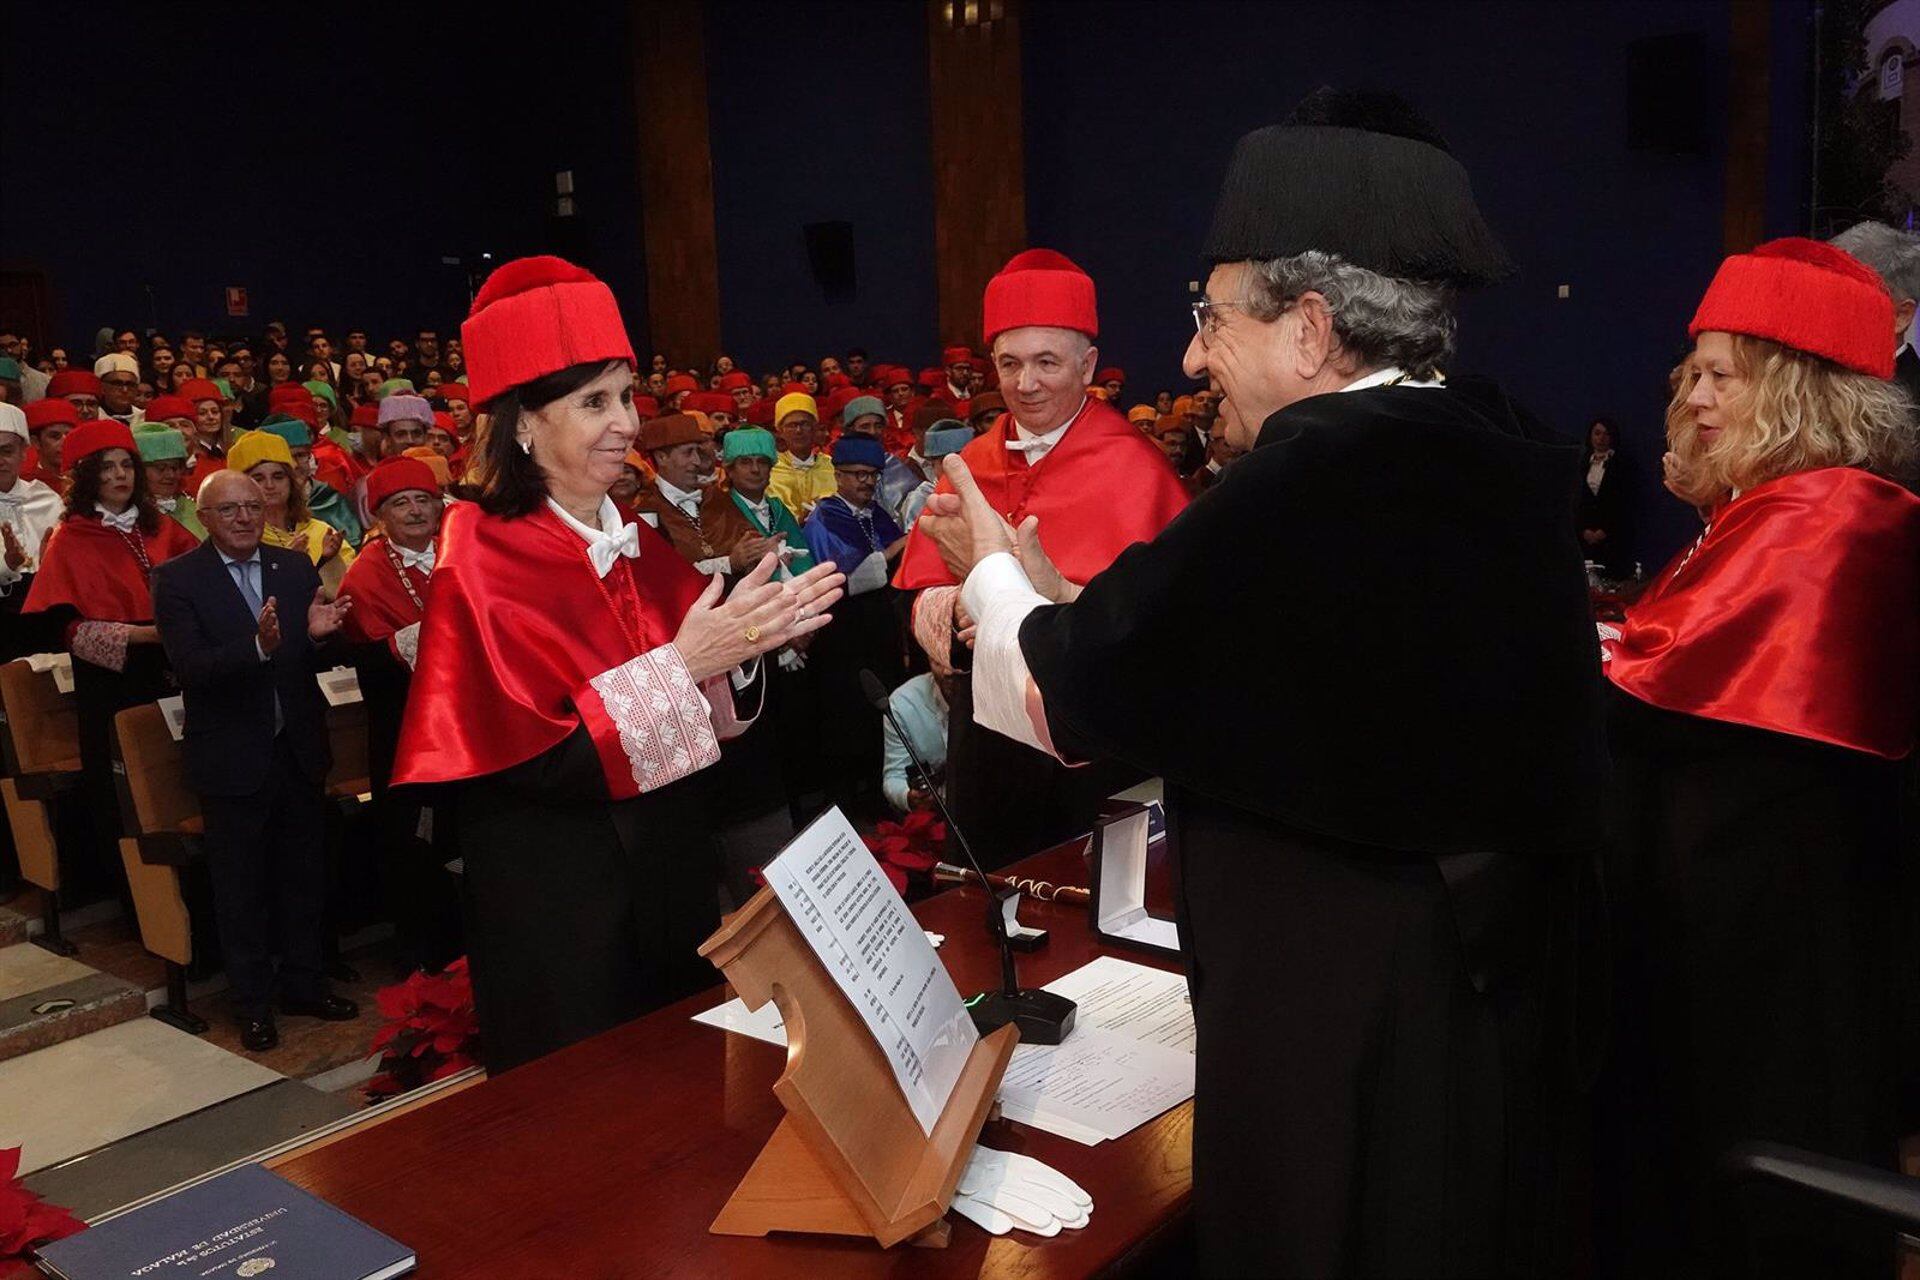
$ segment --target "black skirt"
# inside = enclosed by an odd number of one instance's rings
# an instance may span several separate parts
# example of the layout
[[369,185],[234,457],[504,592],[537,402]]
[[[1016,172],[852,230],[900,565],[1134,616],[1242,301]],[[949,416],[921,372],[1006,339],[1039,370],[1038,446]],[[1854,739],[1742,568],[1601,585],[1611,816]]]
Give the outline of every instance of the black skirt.
[[1613,1050],[1598,1095],[1600,1213],[1595,1236],[1606,1274],[1886,1275],[1892,1232],[1835,1215],[1811,1200],[1765,1189],[1731,1187],[1715,1167],[1724,1150],[1744,1140],[1771,1140],[1889,1169],[1897,1168],[1899,1051],[1914,1018],[1913,890],[1901,867],[1897,820],[1900,767],[1867,755],[1775,733],[1664,711],[1614,691],[1610,711],[1619,846],[1609,870],[1617,952]]
[[710,781],[701,773],[632,800],[610,801],[592,741],[582,729],[546,754],[498,774],[456,785],[434,799],[436,813],[450,805],[464,867],[470,953],[483,1057],[490,1072],[501,1072],[596,1034],[721,981],[718,972],[696,951],[718,925],[718,860],[703,812]]

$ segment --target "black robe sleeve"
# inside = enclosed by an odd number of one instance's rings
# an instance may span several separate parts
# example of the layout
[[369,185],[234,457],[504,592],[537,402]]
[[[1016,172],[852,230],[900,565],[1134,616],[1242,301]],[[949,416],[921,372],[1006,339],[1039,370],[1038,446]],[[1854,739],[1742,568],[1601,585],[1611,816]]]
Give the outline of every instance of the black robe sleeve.
[[[1056,749],[1070,758],[1116,757],[1209,797],[1347,841],[1437,853],[1524,850],[1587,841],[1596,818],[1592,793],[1605,776],[1597,650],[1571,515],[1579,455],[1489,386],[1380,389],[1303,400],[1269,419],[1258,444],[1152,542],[1131,547],[1070,606],[1038,608],[1021,625],[1020,646],[1041,694]],[[1197,672],[1188,659],[1198,645],[1211,659]],[[1444,559],[1428,549],[1459,548]]]

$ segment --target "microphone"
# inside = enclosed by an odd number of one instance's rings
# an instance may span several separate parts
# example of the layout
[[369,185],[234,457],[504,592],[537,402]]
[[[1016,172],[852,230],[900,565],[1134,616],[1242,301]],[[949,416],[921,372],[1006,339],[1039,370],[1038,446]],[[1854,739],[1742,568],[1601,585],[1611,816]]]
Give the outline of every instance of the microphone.
[[862,669],[858,677],[866,702],[891,724],[954,839],[989,896],[987,927],[999,945],[1002,973],[1001,990],[983,992],[966,1003],[978,1031],[984,1035],[1010,1022],[1018,1027],[1021,1043],[1048,1045],[1061,1043],[1073,1029],[1077,1008],[1075,1001],[1042,989],[1022,990],[1019,985],[1012,946],[1008,935],[1006,915],[1020,895],[1016,889],[996,890],[974,853],[961,827],[955,822],[930,771],[892,711],[887,688],[871,670]]

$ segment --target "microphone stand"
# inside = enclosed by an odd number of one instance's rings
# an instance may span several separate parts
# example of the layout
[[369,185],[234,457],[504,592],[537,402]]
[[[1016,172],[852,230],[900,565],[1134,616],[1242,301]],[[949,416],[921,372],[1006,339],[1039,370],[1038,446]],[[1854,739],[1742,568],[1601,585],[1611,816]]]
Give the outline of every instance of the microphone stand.
[[1061,1043],[1073,1028],[1077,1007],[1071,999],[1040,989],[1023,990],[1019,985],[1013,950],[1007,930],[1007,911],[1019,897],[1018,890],[997,890],[975,855],[961,827],[955,822],[928,767],[892,711],[886,686],[869,670],[861,670],[859,680],[866,700],[894,729],[941,816],[989,897],[987,928],[998,944],[1001,961],[1001,989],[982,993],[967,1003],[977,1030],[984,1034],[1010,1022],[1018,1027],[1021,1042],[1048,1045]]

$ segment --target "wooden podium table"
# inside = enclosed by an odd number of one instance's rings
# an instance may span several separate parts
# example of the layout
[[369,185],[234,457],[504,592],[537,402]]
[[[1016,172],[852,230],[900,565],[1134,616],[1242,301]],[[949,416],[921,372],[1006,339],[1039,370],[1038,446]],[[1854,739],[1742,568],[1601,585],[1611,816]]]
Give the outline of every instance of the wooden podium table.
[[[275,1162],[279,1173],[416,1250],[421,1280],[463,1277],[689,1277],[1080,1277],[1104,1271],[1185,1218],[1191,1187],[1190,1102],[1119,1139],[1090,1147],[1006,1121],[988,1124],[988,1145],[1032,1154],[1079,1182],[1096,1201],[1090,1226],[1048,1240],[1018,1232],[995,1238],[955,1215],[950,1247],[880,1249],[868,1241],[816,1236],[724,1237],[707,1229],[785,1113],[770,1090],[785,1058],[778,1047],[689,1021],[732,995],[719,987],[434,1103]],[[984,891],[970,886],[937,895],[914,908],[924,927],[947,936],[940,953],[964,996],[998,983],[998,956],[986,931]],[[1052,930],[1049,946],[1019,958],[1023,983],[1039,986],[1107,952],[1091,942],[1084,907],[1025,902],[1022,921]],[[1085,885],[1087,876],[1077,842],[1018,863],[1009,873]],[[1136,952],[1112,952],[1139,963],[1175,967]]]

